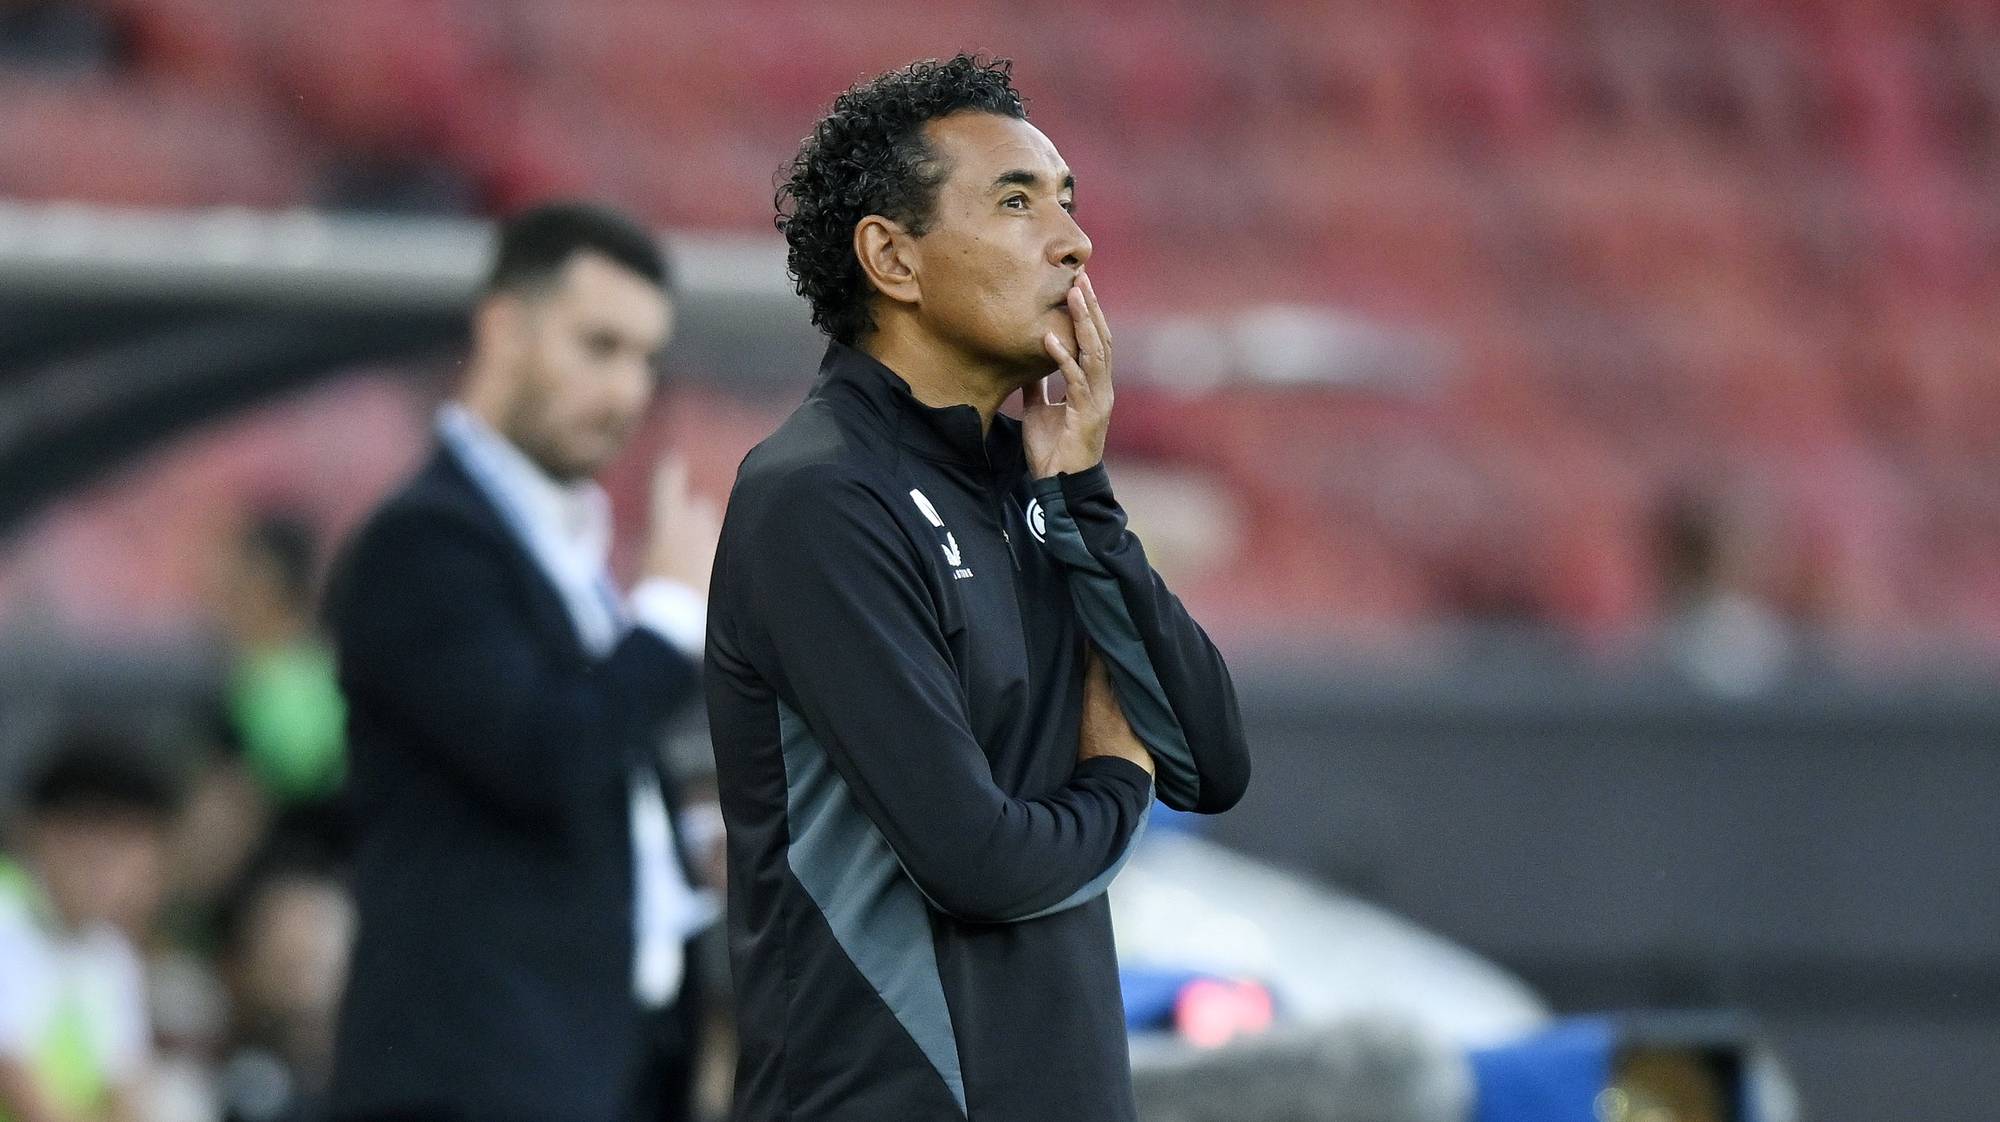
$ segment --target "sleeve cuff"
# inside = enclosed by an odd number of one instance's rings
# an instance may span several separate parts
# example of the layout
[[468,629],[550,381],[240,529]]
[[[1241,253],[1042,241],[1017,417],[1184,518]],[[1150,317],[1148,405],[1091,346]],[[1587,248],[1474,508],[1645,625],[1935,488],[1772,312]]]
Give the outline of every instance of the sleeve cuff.
[[1140,765],[1116,756],[1094,756],[1078,761],[1073,775],[1077,777],[1098,777],[1124,781],[1141,795],[1141,806],[1150,803],[1154,789],[1154,778]]
[[1059,473],[1054,476],[1036,479],[1031,482],[1031,491],[1038,496],[1045,497],[1060,493],[1067,502],[1071,503],[1109,493],[1111,489],[1108,472],[1102,461],[1083,471],[1074,473]]
[[662,578],[650,578],[639,583],[630,594],[629,605],[636,623],[654,632],[681,653],[698,662],[704,657],[706,604],[701,594],[688,585]]

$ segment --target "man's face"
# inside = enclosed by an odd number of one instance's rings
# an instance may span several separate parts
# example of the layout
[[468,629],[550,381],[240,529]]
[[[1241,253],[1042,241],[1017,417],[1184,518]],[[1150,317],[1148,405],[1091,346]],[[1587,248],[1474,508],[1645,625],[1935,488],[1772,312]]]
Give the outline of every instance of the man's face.
[[335,882],[316,877],[296,874],[273,881],[257,891],[247,911],[244,931],[229,973],[243,1026],[264,1044],[282,1049],[293,1062],[314,1064],[331,1053],[332,1031],[346,970],[355,921],[353,904]]
[[517,301],[501,359],[513,379],[513,396],[501,427],[507,437],[556,478],[570,481],[594,475],[617,453],[643,417],[655,389],[657,357],[671,335],[674,309],[664,293],[643,277],[596,253],[582,252],[571,258],[548,292],[502,298]]
[[1041,339],[1050,330],[1073,352],[1076,344],[1065,295],[1089,259],[1092,245],[1071,215],[1073,184],[1069,169],[1049,139],[1026,121],[983,112],[960,112],[927,124],[925,138],[950,171],[939,188],[930,226],[920,240],[920,317],[937,333],[976,359],[1002,365],[1027,380],[1047,374],[1052,365]]
[[137,935],[148,927],[160,901],[165,867],[164,830],[159,822],[139,812],[78,809],[46,812],[32,823],[29,832],[31,859],[42,875],[53,906],[66,923],[78,929],[109,922]]

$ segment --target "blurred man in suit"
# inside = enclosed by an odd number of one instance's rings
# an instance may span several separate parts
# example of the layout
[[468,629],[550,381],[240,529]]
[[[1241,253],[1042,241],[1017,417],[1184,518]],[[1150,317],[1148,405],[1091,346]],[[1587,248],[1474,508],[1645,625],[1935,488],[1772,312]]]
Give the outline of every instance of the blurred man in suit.
[[653,238],[620,216],[594,207],[554,204],[507,222],[472,324],[472,349],[462,394],[440,412],[438,452],[360,531],[337,570],[327,605],[349,717],[358,933],[337,1041],[331,1109],[341,1119],[590,1120],[685,1118],[693,1014],[683,989],[685,940],[712,917],[713,907],[693,887],[671,823],[674,792],[656,751],[662,720],[695,693],[717,512],[688,495],[684,473],[669,463],[658,472],[643,580],[622,597],[605,567],[611,531],[607,498],[591,479],[619,450],[645,414],[674,317],[668,269]]

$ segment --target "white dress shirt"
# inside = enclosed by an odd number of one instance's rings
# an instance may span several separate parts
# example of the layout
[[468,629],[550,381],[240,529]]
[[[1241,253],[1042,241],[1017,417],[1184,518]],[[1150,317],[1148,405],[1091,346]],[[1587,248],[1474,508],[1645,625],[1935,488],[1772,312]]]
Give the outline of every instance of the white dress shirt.
[[[565,484],[552,478],[508,440],[463,406],[453,403],[441,408],[438,425],[442,438],[497,507],[560,594],[585,649],[598,658],[608,654],[633,624],[651,629],[690,659],[702,659],[706,602],[692,587],[660,578],[645,579],[635,587],[628,602],[620,597],[608,571],[612,526],[609,499],[594,481]],[[672,821],[655,771],[641,767],[633,774],[630,806],[635,888],[635,994],[648,1008],[666,1005],[677,995],[685,969],[683,941],[715,920],[720,910],[713,894],[691,886],[675,853]]]

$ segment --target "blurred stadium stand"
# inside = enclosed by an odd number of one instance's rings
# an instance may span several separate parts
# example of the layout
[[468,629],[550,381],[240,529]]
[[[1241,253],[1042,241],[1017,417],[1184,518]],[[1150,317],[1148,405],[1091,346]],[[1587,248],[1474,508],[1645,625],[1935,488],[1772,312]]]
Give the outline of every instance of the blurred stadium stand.
[[561,190],[603,195],[676,229],[767,230],[773,173],[832,91],[865,73],[957,43],[1011,52],[1041,121],[1080,171],[1082,214],[1103,251],[1094,265],[1125,322],[1187,327],[1253,305],[1336,305],[1426,346],[1405,361],[1424,377],[1391,377],[1333,355],[1326,379],[1243,394],[1245,351],[1210,353],[1214,382],[1132,405],[1119,434],[1129,456],[1163,447],[1222,481],[1249,513],[1248,536],[1283,561],[1251,588],[1219,578],[1216,598],[1260,626],[1399,626],[1460,616],[1545,621],[1613,649],[1670,611],[1658,540],[1661,511],[1689,492],[1762,510],[1760,536],[1732,577],[1781,615],[1877,649],[1942,632],[1989,647],[2000,640],[2000,498],[1989,481],[2000,414],[1999,272],[2000,26],[1984,3],[1633,3],[1116,5],[1086,13],[1040,1],[953,11],[926,4],[663,6],[626,0],[359,0],[333,5],[270,5],[240,0],[122,0],[88,5],[108,26],[103,57],[0,70],[0,195],[134,204],[488,211]]
[[559,192],[601,196],[676,232],[689,300],[665,405],[609,482],[620,514],[637,514],[651,456],[679,446],[714,492],[805,385],[814,344],[787,292],[769,229],[772,176],[833,92],[868,72],[964,46],[1012,55],[1038,121],[1078,171],[1080,212],[1123,348],[1113,455],[1140,531],[1177,586],[1241,659],[1261,775],[1219,839],[1383,903],[1517,971],[1561,1009],[1730,1004],[1756,1011],[1798,1073],[1809,1117],[1979,1119],[2000,1089],[2000,950],[1990,831],[2000,717],[1990,700],[2000,622],[2000,9],[1970,0],[1757,0],[1063,5],[1037,0],[959,10],[913,0],[698,5],[619,0],[365,0],[287,5],[241,0],[102,0],[37,23],[0,11],[0,212],[0,790],[17,746],[62,708],[115,703],[145,713],[214,675],[184,644],[216,539],[235,514],[282,501],[337,537],[409,463],[444,384],[489,213]]

